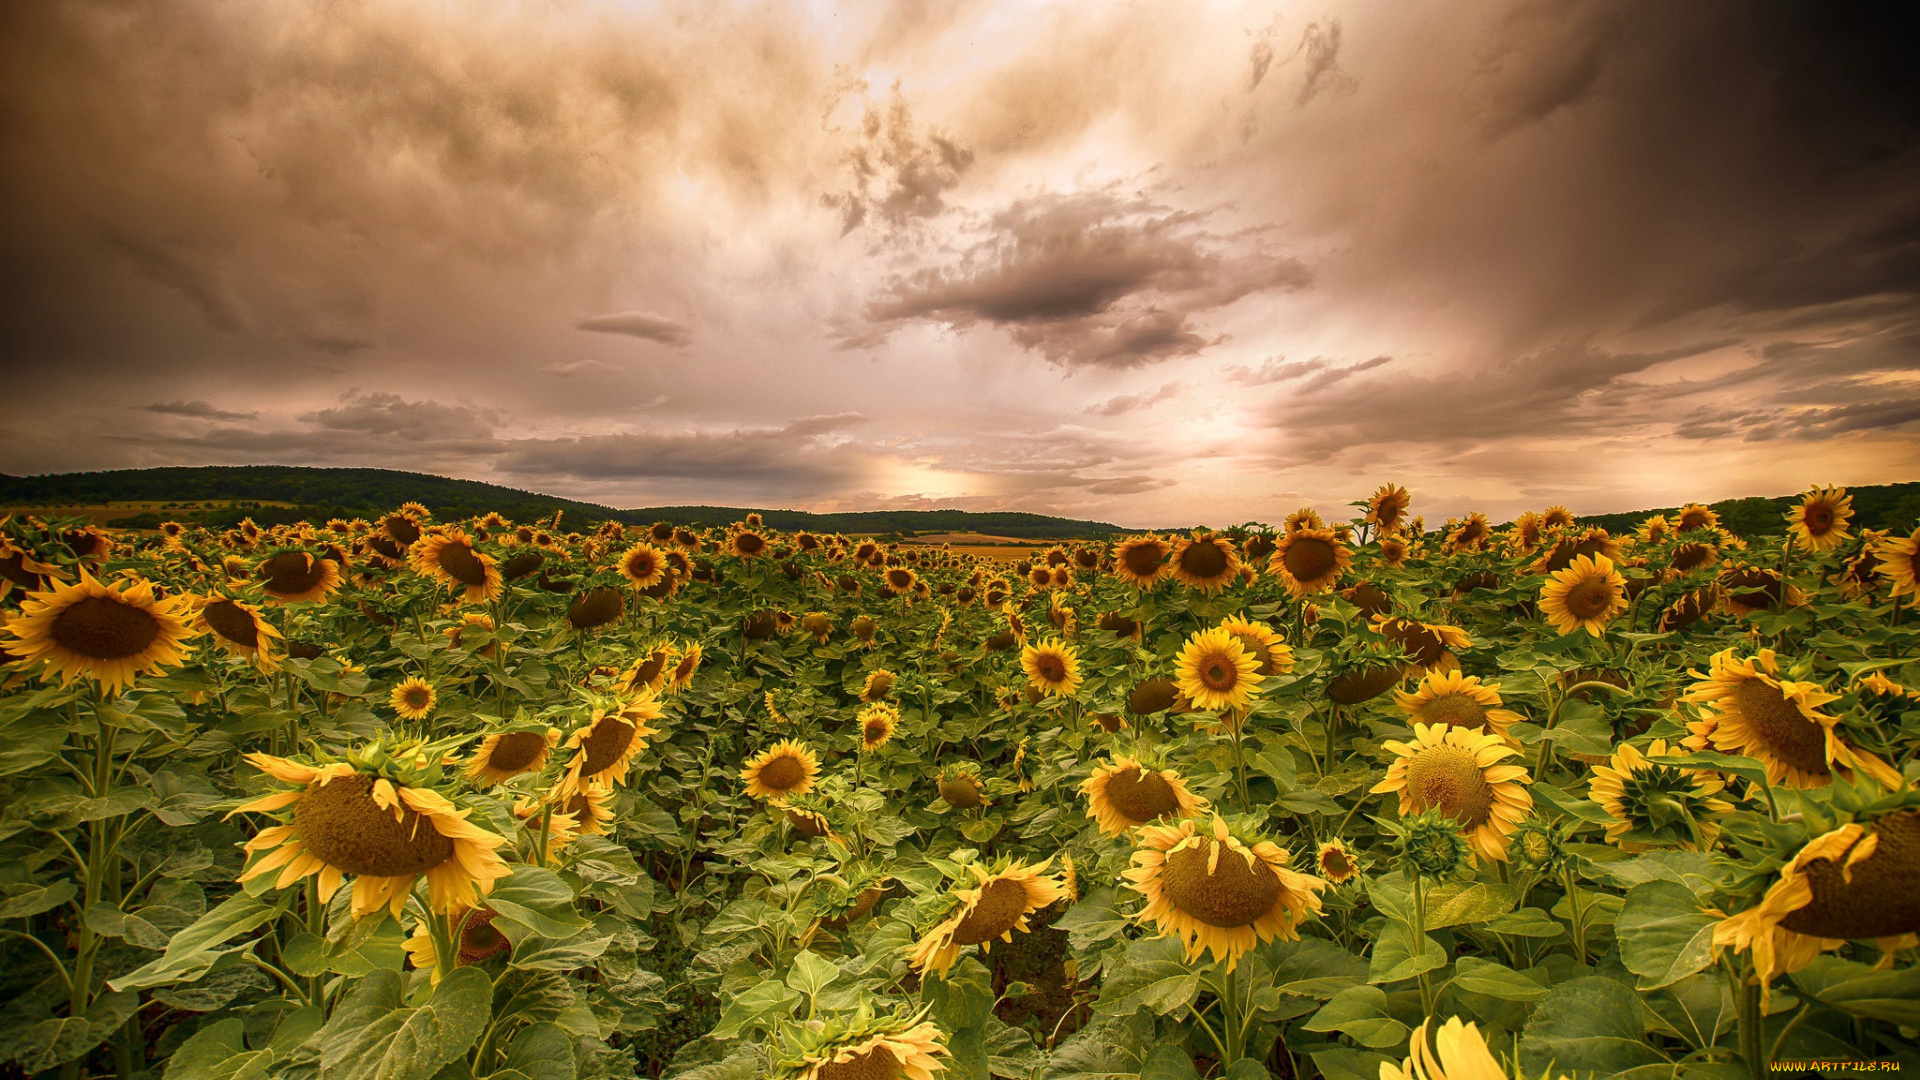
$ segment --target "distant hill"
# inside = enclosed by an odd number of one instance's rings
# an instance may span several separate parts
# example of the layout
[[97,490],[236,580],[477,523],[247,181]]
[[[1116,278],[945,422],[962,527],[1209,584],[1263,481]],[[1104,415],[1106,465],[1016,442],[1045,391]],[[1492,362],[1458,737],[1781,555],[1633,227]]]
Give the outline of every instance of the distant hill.
[[[1913,529],[1920,514],[1920,481],[1847,488],[1854,514],[1850,525],[1855,529],[1868,528],[1907,531]],[[1746,538],[1782,534],[1785,530],[1784,513],[1801,501],[1803,492],[1784,496],[1730,499],[1707,504],[1720,515],[1724,528]],[[1678,506],[1619,513],[1594,515],[1575,512],[1582,525],[1599,525],[1615,535],[1636,530],[1645,519],[1657,514],[1675,515]]]
[[[377,515],[408,501],[419,501],[442,519],[459,519],[496,511],[515,521],[532,521],[564,511],[562,527],[586,527],[608,520],[644,525],[659,521],[705,526],[740,521],[752,508],[688,506],[623,510],[486,483],[397,470],[284,466],[211,466],[119,470],[17,477],[0,474],[0,506],[78,506],[125,502],[177,502],[244,501],[294,504],[132,515],[125,524],[154,526],[163,515],[225,528],[247,515],[263,525]],[[1027,538],[1065,538],[1108,535],[1123,531],[1113,524],[1024,513],[945,510],[816,514],[794,510],[758,509],[768,526],[790,531],[893,533],[966,531]]]

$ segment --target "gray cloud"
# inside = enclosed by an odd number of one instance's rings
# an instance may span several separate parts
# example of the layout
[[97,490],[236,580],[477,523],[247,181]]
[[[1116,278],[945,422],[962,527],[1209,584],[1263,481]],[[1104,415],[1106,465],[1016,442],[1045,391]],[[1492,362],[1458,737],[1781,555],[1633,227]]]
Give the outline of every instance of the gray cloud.
[[841,211],[843,236],[859,227],[871,214],[884,225],[897,226],[911,219],[933,217],[946,209],[945,194],[957,185],[974,160],[974,154],[952,135],[931,127],[916,128],[910,107],[896,83],[885,103],[867,103],[854,146],[847,154],[848,188],[822,196],[823,204]]
[[1154,391],[1113,397],[1084,410],[1089,414],[1111,417],[1133,412],[1179,396],[1182,392],[1179,383],[1167,383]]
[[871,477],[874,471],[868,452],[844,443],[828,444],[822,439],[866,422],[859,413],[800,418],[778,427],[682,432],[654,431],[561,438],[519,440],[509,443],[496,466],[506,474],[592,480],[651,480],[705,481],[727,486],[760,485],[762,489],[791,490],[794,496],[812,497]]
[[429,400],[409,401],[394,393],[351,390],[341,395],[342,405],[301,414],[298,419],[328,431],[371,436],[392,436],[408,442],[454,439],[465,440],[487,439],[493,434],[496,418],[493,411],[466,406],[452,406]]
[[620,334],[653,341],[675,347],[685,347],[692,339],[691,330],[683,324],[661,315],[639,311],[626,311],[589,317],[576,323],[576,329],[594,332]]
[[258,416],[258,411],[232,411],[220,409],[205,401],[197,399],[188,401],[172,401],[135,406],[140,410],[159,414],[217,420],[234,420],[251,419]]

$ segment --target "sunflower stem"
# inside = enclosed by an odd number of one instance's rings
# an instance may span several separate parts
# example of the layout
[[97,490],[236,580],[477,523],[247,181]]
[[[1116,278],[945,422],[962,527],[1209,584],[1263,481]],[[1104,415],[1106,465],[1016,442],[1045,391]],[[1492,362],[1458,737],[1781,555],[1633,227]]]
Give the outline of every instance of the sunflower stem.
[[1577,961],[1584,966],[1587,961],[1585,914],[1582,909],[1576,875],[1570,861],[1563,869],[1563,881],[1566,887],[1570,912],[1570,921]]
[[[1411,876],[1412,893],[1414,904],[1414,917],[1411,927],[1413,940],[1412,947],[1424,953],[1426,904],[1424,876],[1416,870]],[[1428,974],[1423,971],[1417,977],[1423,1016],[1431,1015],[1433,1008],[1433,993]]]
[[1743,970],[1736,969],[1730,962],[1723,961],[1723,968],[1731,987],[1736,1005],[1736,1018],[1738,1045],[1741,1056],[1746,1062],[1751,1080],[1765,1080],[1767,1063],[1761,1052],[1764,1019],[1760,1004],[1759,986],[1749,984]]
[[[319,899],[318,876],[309,875],[305,881],[305,894],[307,931],[322,939],[325,935],[325,909]],[[322,975],[314,975],[308,981],[307,997],[310,1003],[324,1004],[324,984]]]
[[1242,811],[1248,813],[1252,811],[1246,777],[1243,747],[1243,725],[1229,720],[1233,738],[1233,742],[1236,780]]

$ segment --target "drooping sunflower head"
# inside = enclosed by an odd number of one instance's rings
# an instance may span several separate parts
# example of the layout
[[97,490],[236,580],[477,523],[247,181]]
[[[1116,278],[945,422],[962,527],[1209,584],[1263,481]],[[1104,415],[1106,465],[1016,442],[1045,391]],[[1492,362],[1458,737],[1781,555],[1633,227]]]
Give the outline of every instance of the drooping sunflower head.
[[1229,539],[1204,530],[1197,530],[1191,535],[1181,538],[1172,551],[1171,571],[1176,580],[1190,588],[1203,593],[1222,591],[1239,576],[1242,566],[1239,552]]
[[1010,942],[1014,933],[1028,930],[1028,916],[1062,899],[1067,891],[1057,875],[1046,875],[1051,859],[1034,866],[1018,861],[992,872],[974,863],[967,867],[978,881],[974,887],[954,890],[951,895],[955,903],[948,917],[929,931],[915,945],[908,957],[915,971],[944,977],[964,947],[977,944],[989,952],[994,941]]
[[647,737],[660,733],[647,724],[663,715],[657,699],[651,692],[643,691],[593,709],[586,721],[578,726],[565,740],[564,749],[571,752],[561,784],[570,790],[578,790],[595,783],[610,785],[625,784],[633,761],[645,747]]
[[1495,734],[1447,725],[1415,723],[1412,742],[1386,741],[1383,746],[1397,755],[1384,779],[1370,790],[1374,793],[1398,792],[1403,816],[1436,809],[1451,818],[1478,855],[1492,861],[1507,861],[1507,837],[1532,811],[1532,798],[1524,785],[1531,782],[1525,767],[1501,763],[1519,752]]
[[812,788],[820,772],[818,757],[806,745],[794,740],[784,740],[768,748],[746,762],[741,774],[748,795],[759,798],[774,799],[803,794]]
[[257,607],[229,596],[213,596],[198,605],[192,624],[195,630],[208,633],[229,652],[245,658],[267,673],[278,669],[279,663],[273,642],[284,639]]
[[1786,517],[1790,534],[1799,545],[1815,552],[1832,551],[1851,535],[1849,523],[1853,515],[1850,498],[1845,489],[1828,486],[1813,489],[1806,493],[1801,503],[1787,512]]
[[1721,519],[1717,512],[1702,504],[1690,503],[1678,510],[1673,520],[1676,531],[1684,533],[1700,529],[1716,529],[1721,525]]
[[883,669],[878,669],[867,674],[859,697],[862,702],[871,703],[880,701],[890,694],[897,678],[893,672]]
[[487,736],[468,762],[464,773],[470,780],[487,785],[499,784],[524,773],[536,772],[544,767],[561,734],[558,728],[549,727],[542,729],[519,729],[495,732]]
[[1449,625],[1427,623],[1419,620],[1383,614],[1374,616],[1369,622],[1373,631],[1402,648],[1416,665],[1425,670],[1451,669],[1459,665],[1454,653],[1471,647],[1473,641],[1461,628]]
[[1681,595],[1661,611],[1657,625],[1660,632],[1675,632],[1686,628],[1715,611],[1721,604],[1721,595],[1718,586],[1710,584],[1701,588],[1689,591]]
[[569,605],[567,620],[572,628],[583,631],[597,628],[619,620],[625,613],[625,600],[620,590],[610,586],[598,586],[584,591],[577,595]]
[[1320,843],[1316,852],[1316,865],[1320,876],[1331,884],[1340,885],[1352,880],[1358,875],[1360,867],[1356,859],[1338,837]]
[[1713,655],[1708,672],[1691,671],[1697,681],[1681,700],[1702,706],[1701,721],[1691,726],[1717,750],[1756,758],[1766,766],[1770,782],[1801,789],[1826,786],[1836,772],[1849,778],[1859,769],[1890,789],[1901,785],[1900,774],[1876,756],[1859,749],[1837,731],[1838,718],[1822,711],[1820,707],[1839,698],[1815,683],[1782,678],[1774,650],[1761,649],[1751,658],[1741,659],[1731,647]]
[[1368,500],[1365,520],[1374,525],[1382,532],[1391,532],[1398,528],[1411,504],[1411,495],[1405,487],[1388,483],[1378,488]]
[[947,1068],[937,1055],[947,1054],[939,1028],[924,1019],[925,1011],[909,1016],[898,1014],[874,1017],[865,1004],[851,1017],[833,1017],[805,1026],[789,1025],[782,1033],[793,1045],[782,1045],[768,1080],[934,1080],[934,1074]]
[[976,810],[992,805],[986,794],[986,786],[980,774],[979,766],[969,760],[944,765],[936,779],[936,786],[941,799],[954,809],[965,810]]
[[1715,581],[1720,588],[1723,611],[1737,618],[1743,618],[1784,604],[1790,608],[1806,603],[1806,596],[1799,588],[1784,580],[1777,570],[1740,562],[1725,567]]
[[1606,810],[1613,820],[1607,827],[1606,838],[1630,851],[1656,846],[1675,846],[1710,851],[1720,831],[1714,819],[1733,812],[1733,804],[1718,796],[1726,783],[1714,774],[1667,765],[1655,760],[1681,751],[1669,748],[1665,740],[1654,740],[1644,754],[1630,743],[1617,746],[1607,765],[1594,766],[1589,798]]
[[1412,721],[1430,724],[1442,724],[1505,736],[1510,727],[1523,719],[1518,713],[1503,708],[1498,684],[1483,684],[1478,677],[1466,676],[1458,671],[1433,671],[1425,674],[1412,693],[1396,690],[1394,696],[1396,704],[1407,712]]
[[80,569],[78,580],[70,584],[54,581],[48,589],[27,594],[18,613],[0,623],[0,647],[26,665],[44,663],[46,675],[58,674],[64,686],[78,678],[90,678],[109,694],[129,688],[138,677],[186,661],[185,642],[198,633],[190,623],[195,598],[188,594],[160,598],[154,583],[140,579],[107,586]]
[[613,787],[605,781],[571,785],[564,779],[548,793],[548,801],[553,805],[556,815],[564,815],[571,821],[569,842],[581,835],[607,835],[615,816]]
[[303,550],[285,550],[269,556],[254,569],[254,576],[267,596],[280,603],[323,600],[343,583],[339,567],[330,560],[317,558],[310,552]]
[[273,778],[295,787],[251,800],[234,810],[269,812],[291,809],[291,821],[261,831],[244,847],[253,858],[238,880],[243,882],[275,872],[274,888],[283,888],[317,873],[321,901],[329,901],[348,875],[355,879],[351,910],[356,918],[384,909],[400,914],[415,882],[424,875],[429,883],[429,909],[441,913],[470,909],[509,868],[494,851],[508,841],[465,820],[470,814],[431,788],[394,779],[381,770],[343,761],[317,765],[255,753],[245,759]]
[[871,752],[877,750],[891,740],[898,727],[900,718],[897,708],[886,702],[871,703],[858,714],[857,721],[860,731],[860,744],[863,751]]
[[1483,547],[1492,533],[1491,526],[1485,514],[1477,511],[1471,513],[1449,531],[1444,541],[1446,549],[1451,552],[1477,551]]
[[1079,687],[1081,679],[1078,649],[1056,638],[1049,638],[1038,643],[1024,646],[1022,650],[1021,663],[1030,685],[1046,695],[1072,697]]
[[1131,757],[1116,754],[1112,762],[1098,766],[1080,788],[1089,800],[1087,815],[1095,821],[1104,835],[1119,836],[1136,827],[1167,819],[1177,819],[1208,811],[1208,801],[1191,793],[1180,776],[1170,769],[1153,769]]
[[1350,550],[1332,532],[1323,528],[1314,527],[1289,530],[1277,541],[1268,569],[1279,578],[1291,594],[1297,597],[1331,589],[1351,562]]
[[1217,712],[1243,712],[1250,708],[1252,693],[1266,678],[1258,673],[1260,658],[1248,652],[1239,639],[1223,628],[1197,631],[1191,635],[1175,659],[1177,688],[1196,708]]
[[624,693],[630,694],[645,691],[656,694],[660,693],[672,677],[677,652],[673,644],[659,643],[639,656],[616,680],[615,688]]
[[460,528],[430,531],[413,546],[410,559],[415,572],[446,585],[459,592],[462,600],[472,604],[496,599],[503,591],[504,581],[491,556],[476,551],[471,540]]
[[1583,629],[1596,638],[1604,637],[1606,625],[1627,609],[1626,581],[1615,569],[1612,560],[1603,555],[1593,557],[1582,555],[1574,557],[1566,568],[1550,575],[1540,594],[1539,609],[1562,636]]
[[1145,716],[1175,707],[1182,696],[1178,684],[1173,680],[1155,676],[1141,681],[1128,694],[1128,711],[1137,716]]
[[1249,844],[1233,836],[1225,821],[1216,814],[1210,829],[1192,818],[1170,825],[1150,825],[1140,828],[1131,868],[1123,874],[1148,903],[1135,917],[1181,939],[1190,964],[1207,951],[1231,970],[1243,955],[1264,941],[1297,939],[1301,923],[1322,911],[1319,893],[1328,886],[1322,878],[1288,869],[1290,853],[1265,840]]

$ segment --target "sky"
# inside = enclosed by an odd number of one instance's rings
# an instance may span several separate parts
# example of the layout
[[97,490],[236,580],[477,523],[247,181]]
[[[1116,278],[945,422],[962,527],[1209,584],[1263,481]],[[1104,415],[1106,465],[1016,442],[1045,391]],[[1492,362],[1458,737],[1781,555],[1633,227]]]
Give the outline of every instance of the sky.
[[1837,4],[1649,0],[1407,0],[1397,3],[1016,2],[496,3],[282,0],[49,0],[0,10],[0,473],[262,463],[410,468],[626,507],[691,503],[834,510],[952,507],[1064,513],[1140,528],[1277,520],[1301,505],[1337,514],[1387,481],[1406,485],[1430,522],[1474,508],[1501,518],[1559,502],[1590,513],[1920,478],[1920,76],[1895,35]]

